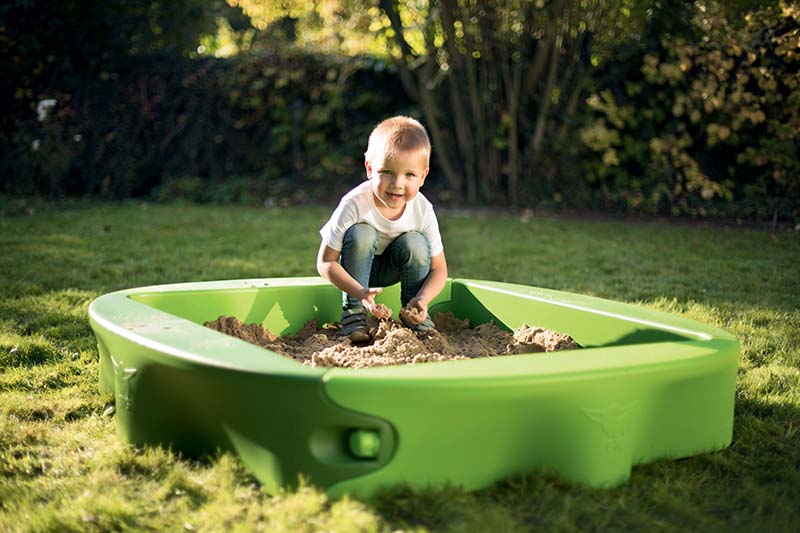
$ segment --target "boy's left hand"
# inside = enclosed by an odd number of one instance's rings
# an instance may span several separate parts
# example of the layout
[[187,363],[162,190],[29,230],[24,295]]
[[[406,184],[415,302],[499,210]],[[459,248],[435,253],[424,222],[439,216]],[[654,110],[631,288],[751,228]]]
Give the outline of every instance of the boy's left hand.
[[411,308],[415,308],[421,311],[420,313],[416,314],[411,314],[407,315],[407,319],[414,324],[418,324],[425,320],[428,316],[428,307],[427,303],[418,297],[414,297],[408,302],[407,307]]
[[382,292],[383,288],[363,288],[362,292],[359,296],[362,304],[368,312],[374,314],[376,305],[374,299],[376,295]]

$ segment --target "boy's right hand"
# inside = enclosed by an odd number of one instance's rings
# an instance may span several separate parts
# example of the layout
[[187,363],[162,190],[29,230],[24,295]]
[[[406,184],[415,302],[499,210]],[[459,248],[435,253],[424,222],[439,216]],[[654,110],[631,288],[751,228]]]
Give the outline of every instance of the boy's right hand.
[[374,299],[377,294],[381,293],[383,289],[379,287],[380,288],[364,288],[359,296],[362,304],[369,313],[374,314],[375,309],[376,305]]

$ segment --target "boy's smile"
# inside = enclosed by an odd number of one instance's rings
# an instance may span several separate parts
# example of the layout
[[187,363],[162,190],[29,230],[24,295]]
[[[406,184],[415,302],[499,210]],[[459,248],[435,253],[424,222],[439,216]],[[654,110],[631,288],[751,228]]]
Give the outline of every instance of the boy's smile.
[[429,170],[427,156],[418,152],[401,152],[391,156],[379,155],[375,156],[372,161],[365,162],[368,177],[372,182],[372,192],[376,199],[376,205],[383,214],[391,218],[401,215],[406,203],[412,200],[417,194],[424,182]]

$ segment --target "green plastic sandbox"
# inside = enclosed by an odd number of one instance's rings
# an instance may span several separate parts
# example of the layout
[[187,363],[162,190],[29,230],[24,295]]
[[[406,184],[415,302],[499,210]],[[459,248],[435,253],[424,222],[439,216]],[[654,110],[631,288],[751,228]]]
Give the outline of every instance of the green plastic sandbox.
[[[88,311],[100,352],[100,388],[115,394],[117,431],[124,440],[139,445],[165,445],[192,456],[231,450],[266,488],[294,486],[302,475],[334,496],[346,493],[365,495],[401,482],[416,487],[449,483],[476,490],[509,476],[544,470],[590,486],[612,486],[628,480],[632,466],[665,458],[680,458],[727,447],[731,442],[739,343],[726,332],[679,316],[587,296],[499,282],[453,279],[430,306],[431,314],[450,311],[473,326],[490,321],[510,330],[527,323],[569,334],[584,348],[578,350],[360,369],[311,367],[201,325],[222,315],[234,316],[247,323],[257,322],[279,334],[298,331],[310,318],[329,323],[340,319],[341,292],[320,278],[278,278],[174,284],[139,288],[106,294],[95,300]],[[399,285],[387,289],[375,300],[399,311]]]

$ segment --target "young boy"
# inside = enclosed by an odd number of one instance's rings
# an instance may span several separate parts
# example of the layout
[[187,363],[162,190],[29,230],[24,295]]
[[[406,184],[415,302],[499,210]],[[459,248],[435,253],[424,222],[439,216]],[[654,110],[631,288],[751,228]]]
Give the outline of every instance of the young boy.
[[419,192],[428,173],[431,144],[424,127],[414,118],[395,116],[380,123],[371,133],[365,158],[367,179],[344,196],[329,220],[320,231],[322,239],[317,261],[318,273],[343,292],[342,335],[360,343],[369,339],[365,312],[375,313],[375,297],[384,287],[401,282],[401,304],[414,312],[400,314],[405,325],[419,334],[435,328],[428,314],[428,304],[444,287],[447,277],[447,267],[437,220],[431,203]]

